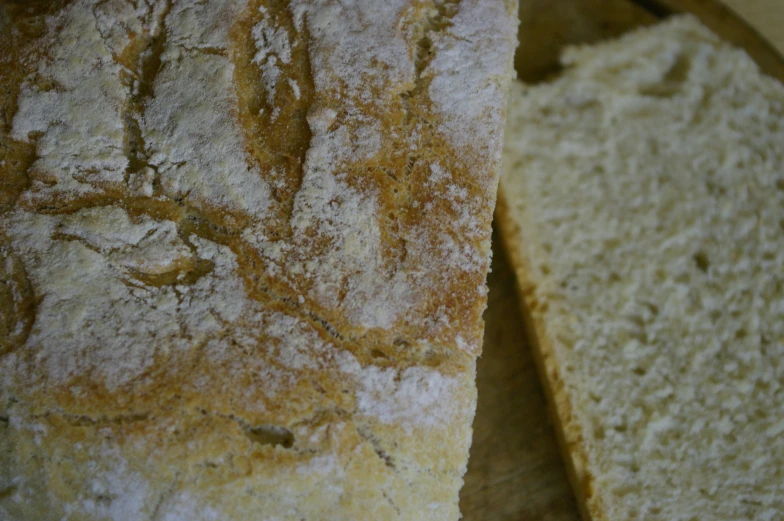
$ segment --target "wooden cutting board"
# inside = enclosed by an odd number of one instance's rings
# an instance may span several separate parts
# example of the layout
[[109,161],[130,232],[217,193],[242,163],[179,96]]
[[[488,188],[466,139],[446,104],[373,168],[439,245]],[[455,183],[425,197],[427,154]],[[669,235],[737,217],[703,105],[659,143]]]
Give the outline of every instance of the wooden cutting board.
[[[503,252],[494,237],[492,273],[488,277],[489,292],[484,351],[478,365],[477,381],[479,394],[469,466],[461,496],[461,510],[466,521],[577,521],[579,516],[547,414],[546,403],[528,346],[518,308],[514,277]],[[520,45],[515,60],[518,76],[525,81],[538,82],[557,72],[557,55],[566,44],[588,43],[615,36],[638,26],[650,24],[674,12],[691,11],[720,36],[744,48],[767,73],[784,81],[784,61],[779,53],[784,50],[784,0],[729,0],[753,23],[764,29],[769,40],[779,45],[779,52],[733,12],[715,0],[520,0]]]

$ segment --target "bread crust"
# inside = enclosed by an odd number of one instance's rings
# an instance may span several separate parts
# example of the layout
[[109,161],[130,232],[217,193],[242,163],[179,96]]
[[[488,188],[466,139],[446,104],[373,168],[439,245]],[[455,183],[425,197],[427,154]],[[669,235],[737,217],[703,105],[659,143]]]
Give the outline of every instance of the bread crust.
[[516,277],[521,310],[527,333],[527,343],[533,354],[549,406],[548,410],[553,423],[570,482],[575,493],[579,510],[585,521],[610,521],[602,505],[600,496],[594,493],[593,478],[588,470],[589,466],[588,455],[581,432],[583,427],[576,418],[559,366],[555,357],[551,339],[545,323],[537,311],[547,304],[536,297],[536,285],[528,262],[523,254],[524,232],[510,215],[504,191],[500,189],[495,214],[495,221],[501,231],[499,235]]
[[0,5],[0,79],[0,463],[0,517],[15,520],[231,520],[458,519],[458,494],[466,467],[476,400],[475,361],[481,349],[492,214],[499,176],[505,103],[516,33],[516,3],[511,0],[464,0],[460,2],[367,1],[165,0],[150,2],[75,0]]

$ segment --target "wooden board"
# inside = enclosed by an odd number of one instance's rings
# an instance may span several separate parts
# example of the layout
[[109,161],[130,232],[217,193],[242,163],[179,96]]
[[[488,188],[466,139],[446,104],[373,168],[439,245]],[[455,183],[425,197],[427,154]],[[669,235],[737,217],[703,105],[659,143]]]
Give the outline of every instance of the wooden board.
[[[531,354],[528,349],[518,307],[514,276],[494,236],[492,273],[488,277],[489,293],[484,352],[479,362],[477,380],[479,395],[471,457],[461,496],[461,510],[466,521],[577,521],[579,516],[547,413],[545,400]],[[543,80],[557,72],[557,56],[564,45],[591,42],[618,35],[635,27],[652,23],[673,12],[688,11],[697,15],[715,32],[745,49],[766,72],[784,81],[784,61],[779,53],[748,25],[726,7],[713,0],[521,0],[520,47],[515,59],[515,66],[521,79],[534,82]],[[784,46],[784,0],[734,0],[739,5],[757,4],[757,13],[778,13],[778,25],[768,19],[766,27],[781,27],[781,38],[775,39]],[[759,5],[779,6],[769,11]]]
[[485,314],[486,327],[484,350],[478,365],[477,381],[479,394],[469,466],[461,496],[461,510],[465,521],[516,521],[529,520],[556,521],[577,519],[577,511],[560,457],[552,428],[548,421],[544,397],[532,357],[525,344],[525,334],[520,316],[513,272],[500,248],[500,242],[493,237],[493,270],[487,279],[490,288],[488,310]]
[[780,0],[725,0],[725,3],[739,15],[749,23],[767,39],[779,52],[784,53],[784,1]]

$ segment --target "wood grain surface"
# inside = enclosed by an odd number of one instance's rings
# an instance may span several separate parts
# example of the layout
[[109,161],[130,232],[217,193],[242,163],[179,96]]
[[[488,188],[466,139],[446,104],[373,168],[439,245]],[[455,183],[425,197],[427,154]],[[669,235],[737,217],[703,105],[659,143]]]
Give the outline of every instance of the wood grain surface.
[[513,273],[500,246],[500,241],[493,237],[493,268],[487,280],[490,288],[488,310],[485,314],[486,328],[483,354],[479,362],[477,380],[479,395],[469,467],[461,497],[461,510],[466,521],[577,520],[577,511],[551,426],[548,421],[545,401],[532,356],[525,343],[525,332],[521,320]]
[[784,55],[784,0],[725,0],[725,4],[752,26],[769,42]]
[[[488,277],[489,293],[484,350],[478,365],[477,381],[479,394],[469,466],[461,496],[461,510],[466,521],[577,521],[579,516],[557,445],[533,359],[526,343],[513,274],[494,236],[492,273]],[[593,42],[618,35],[634,27],[649,24],[673,12],[692,11],[721,36],[746,49],[765,72],[784,80],[784,0],[726,0],[731,9],[715,0],[520,0],[520,47],[515,58],[515,66],[521,80],[534,82],[545,79],[558,71],[557,56],[566,44]]]

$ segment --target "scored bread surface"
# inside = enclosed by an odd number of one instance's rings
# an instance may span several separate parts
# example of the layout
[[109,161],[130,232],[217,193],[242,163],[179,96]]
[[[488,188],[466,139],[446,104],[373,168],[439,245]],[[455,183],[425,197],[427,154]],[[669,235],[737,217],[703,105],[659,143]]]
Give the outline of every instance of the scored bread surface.
[[551,83],[534,86],[515,85],[510,98],[498,212],[500,228],[516,272],[540,367],[554,407],[574,484],[586,516],[599,520],[784,519],[784,86],[763,75],[744,52],[724,43],[693,18],[685,15],[600,45],[568,49],[563,56],[565,72]]
[[474,364],[481,348],[491,221],[499,170],[506,95],[516,34],[516,8],[510,0],[415,1],[222,1],[76,0],[0,2],[0,518],[16,520],[454,520],[467,459],[475,401]]

